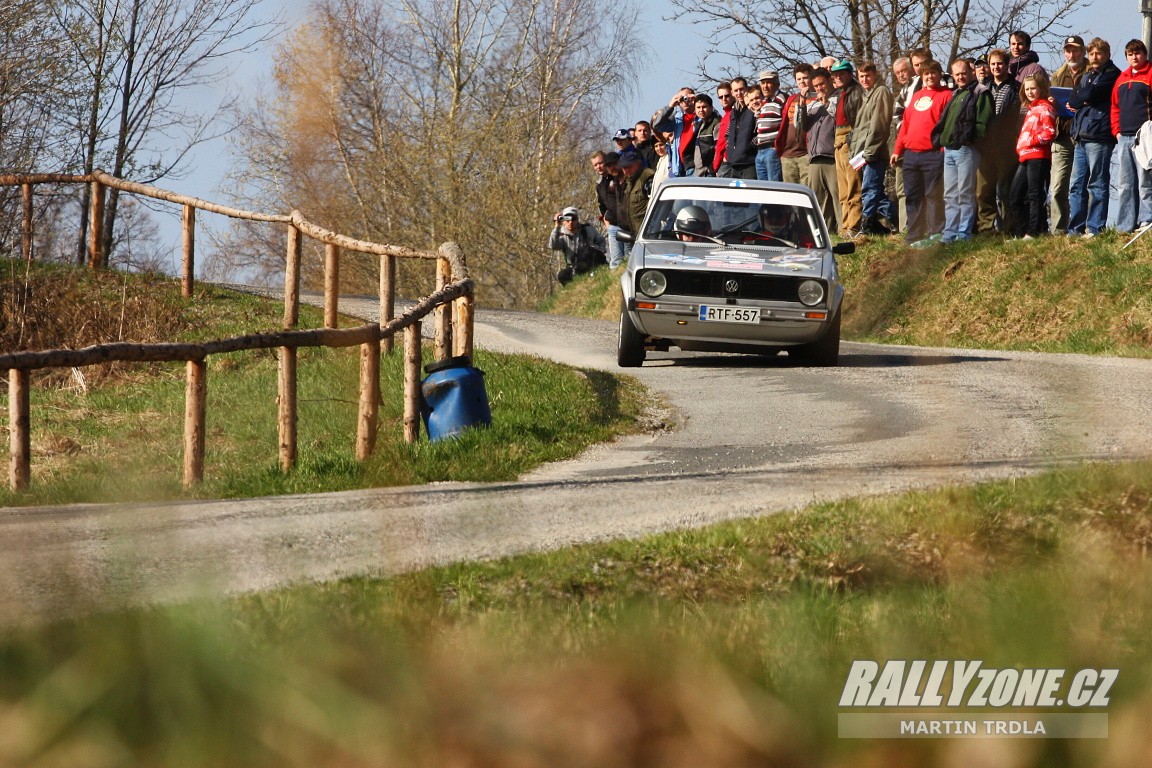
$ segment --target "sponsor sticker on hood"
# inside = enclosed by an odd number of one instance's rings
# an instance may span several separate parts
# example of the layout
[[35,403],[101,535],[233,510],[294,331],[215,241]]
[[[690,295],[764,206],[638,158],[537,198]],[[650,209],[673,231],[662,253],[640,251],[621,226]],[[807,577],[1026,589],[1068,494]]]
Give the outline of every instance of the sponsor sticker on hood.
[[645,256],[646,261],[650,260],[653,261],[658,260],[670,263],[700,265],[705,263],[704,259],[698,257],[681,254],[664,254],[650,253]]
[[768,264],[775,266],[787,268],[795,271],[810,270],[818,268],[821,264],[823,260],[820,255],[805,252],[803,253],[790,253],[782,254],[771,257],[766,260]]

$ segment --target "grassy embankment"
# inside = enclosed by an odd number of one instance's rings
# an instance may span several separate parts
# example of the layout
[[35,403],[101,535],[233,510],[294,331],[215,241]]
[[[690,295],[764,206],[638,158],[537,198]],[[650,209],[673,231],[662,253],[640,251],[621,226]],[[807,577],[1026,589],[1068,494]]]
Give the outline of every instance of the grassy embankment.
[[[862,246],[856,254],[840,258],[841,276],[847,291],[844,319],[845,339],[931,346],[974,347],[1148,357],[1152,349],[1152,234],[1121,250],[1128,238],[1110,233],[1087,242],[1077,238],[1045,238],[1033,242],[980,238],[964,243],[924,250],[905,249],[896,239],[877,239]],[[555,294],[545,306],[545,311],[614,320],[619,316],[618,273],[604,269],[575,281],[568,290]]]
[[[0,764],[174,765],[861,766],[1126,766],[1146,764],[1152,752],[1152,645],[1152,462],[1064,470],[1026,480],[821,505],[798,513],[652,537],[431,570],[380,581],[357,580],[288,589],[232,601],[92,618],[0,638]],[[1048,239],[1031,245],[987,243],[913,253],[884,242],[843,261],[854,305],[845,322],[858,336],[900,342],[986,344],[1017,348],[1147,354],[1152,244],[1115,256],[1104,239],[1085,249]],[[1110,702],[1108,740],[839,740],[836,736],[837,703],[851,659],[977,659],[994,668],[1120,669]],[[573,286],[572,295],[610,277],[603,273]]]
[[[412,484],[440,480],[508,480],[543,462],[571,457],[587,446],[633,428],[642,404],[636,387],[620,386],[617,378],[595,371],[579,372],[538,359],[477,352],[476,365],[484,371],[494,421],[492,429],[471,431],[457,440],[405,444],[402,439],[403,354],[399,351],[383,360],[381,422],[376,453],[363,464],[353,459],[358,390],[358,351],[305,348],[300,350],[298,369],[298,466],[288,474],[279,471],[276,418],[277,364],[274,350],[245,352],[209,357],[206,481],[190,494],[202,498],[224,498]],[[0,505],[151,500],[188,497],[181,485],[184,373],[182,364],[114,365],[34,374],[32,396],[32,489],[20,494],[0,489]],[[178,283],[163,279],[47,268],[25,275],[21,263],[0,262],[0,329],[5,349],[75,347],[109,341],[188,341],[227,337],[279,328],[283,311],[280,302],[202,286],[190,304],[180,299]],[[317,310],[304,306],[301,328],[323,325]],[[8,440],[0,448],[0,464],[8,465]]]

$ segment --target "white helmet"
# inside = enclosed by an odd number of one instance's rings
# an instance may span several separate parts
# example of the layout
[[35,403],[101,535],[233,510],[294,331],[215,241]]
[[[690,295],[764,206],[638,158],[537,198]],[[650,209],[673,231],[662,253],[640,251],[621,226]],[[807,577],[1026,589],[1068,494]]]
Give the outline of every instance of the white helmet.
[[673,229],[676,233],[707,236],[711,234],[711,225],[709,216],[704,209],[696,205],[689,205],[680,210],[677,214]]

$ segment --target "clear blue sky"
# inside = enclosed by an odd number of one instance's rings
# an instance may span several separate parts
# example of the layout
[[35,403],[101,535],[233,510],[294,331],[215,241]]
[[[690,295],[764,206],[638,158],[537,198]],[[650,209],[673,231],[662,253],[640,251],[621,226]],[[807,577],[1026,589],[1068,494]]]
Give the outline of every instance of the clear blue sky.
[[[706,47],[705,41],[696,31],[699,27],[689,24],[664,21],[662,16],[671,10],[667,3],[641,2],[641,20],[636,29],[645,30],[652,52],[650,64],[644,68],[644,79],[630,96],[623,99],[604,117],[610,128],[630,126],[665,104],[675,90],[684,85],[704,85],[697,82],[696,66]],[[1121,69],[1125,67],[1123,47],[1128,40],[1141,35],[1142,18],[1139,12],[1139,0],[1084,0],[1084,8],[1072,18],[1073,33],[1083,33],[1086,40],[1098,35],[1108,40],[1113,47],[1113,59]],[[226,143],[222,139],[200,148],[191,158],[191,173],[184,180],[161,186],[216,202],[228,203],[220,188],[225,172],[231,163]],[[250,55],[248,60],[238,65],[237,72],[226,86],[250,94],[270,70],[271,48],[269,44],[265,50]],[[265,3],[268,15],[279,12],[290,26],[304,18],[309,0],[280,0]],[[177,220],[160,219],[162,240],[171,243],[175,271],[179,256],[179,224]],[[1055,67],[1062,59],[1060,50],[1041,40],[1035,47],[1044,66]],[[218,93],[200,93],[197,97],[208,101],[219,97]],[[216,224],[206,216],[208,227]],[[785,87],[791,85],[785,77]]]

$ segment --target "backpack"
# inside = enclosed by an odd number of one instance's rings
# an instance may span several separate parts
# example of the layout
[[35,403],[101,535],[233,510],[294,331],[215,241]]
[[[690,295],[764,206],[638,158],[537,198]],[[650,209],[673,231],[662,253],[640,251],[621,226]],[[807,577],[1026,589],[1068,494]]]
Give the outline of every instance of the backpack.
[[1145,170],[1152,170],[1152,120],[1144,122],[1138,132],[1136,138],[1132,151],[1136,161],[1141,168]]

